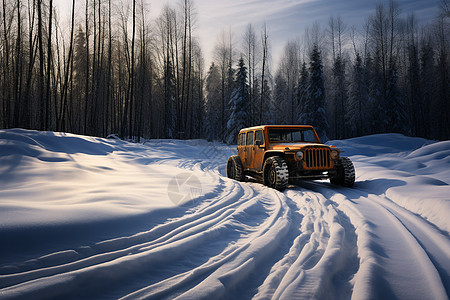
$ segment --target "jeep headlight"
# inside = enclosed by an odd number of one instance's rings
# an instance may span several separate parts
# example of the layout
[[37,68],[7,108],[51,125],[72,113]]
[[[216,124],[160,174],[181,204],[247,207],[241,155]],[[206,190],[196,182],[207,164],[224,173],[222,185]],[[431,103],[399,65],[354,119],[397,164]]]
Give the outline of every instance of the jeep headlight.
[[296,151],[296,157],[299,161],[300,160],[302,159],[304,155],[302,151],[298,151],[297,153]]
[[333,159],[337,159],[339,156],[339,152],[337,150],[333,150],[332,152],[331,150],[331,158]]

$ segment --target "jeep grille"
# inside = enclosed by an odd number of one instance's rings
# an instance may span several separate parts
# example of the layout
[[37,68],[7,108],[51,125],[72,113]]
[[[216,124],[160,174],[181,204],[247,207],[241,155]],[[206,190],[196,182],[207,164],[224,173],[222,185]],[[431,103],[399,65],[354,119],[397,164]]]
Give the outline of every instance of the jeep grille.
[[304,150],[304,154],[305,168],[310,169],[328,169],[332,167],[330,161],[330,149],[326,148],[308,148]]

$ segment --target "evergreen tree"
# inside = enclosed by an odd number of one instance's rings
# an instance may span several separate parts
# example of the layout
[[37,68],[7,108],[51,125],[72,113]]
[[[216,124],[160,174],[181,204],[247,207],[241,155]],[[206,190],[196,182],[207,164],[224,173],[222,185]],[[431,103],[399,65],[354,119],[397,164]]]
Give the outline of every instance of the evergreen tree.
[[337,139],[341,139],[346,136],[344,129],[345,121],[345,104],[347,101],[347,85],[345,75],[345,64],[342,59],[340,55],[338,55],[334,63],[332,73],[332,99],[334,111],[334,137]]
[[220,113],[221,101],[221,85],[220,72],[218,67],[213,63],[212,63],[208,72],[206,79],[206,136],[208,140],[216,140],[221,138],[221,125],[220,121],[221,117]]
[[228,121],[232,112],[232,108],[230,105],[236,85],[234,79],[234,75],[235,71],[232,67],[231,62],[231,57],[230,60],[230,64],[227,69],[224,82],[223,91],[225,101],[223,105],[224,105],[224,122],[221,133],[222,134],[221,141],[227,143],[229,129],[228,128]]
[[346,125],[348,132],[349,136],[360,136],[364,134],[363,122],[366,120],[366,115],[365,111],[368,100],[367,73],[362,64],[361,56],[357,52],[356,56],[356,60],[351,77],[349,89],[349,96],[347,104],[346,119]]
[[260,120],[260,125],[267,124],[276,124],[275,113],[274,115],[275,109],[274,102],[272,98],[272,91],[268,83],[268,82],[267,78],[266,80],[265,78],[263,86],[263,90],[261,94],[262,100],[262,120]]
[[253,82],[253,86],[252,90],[253,94],[253,100],[251,99],[252,104],[252,108],[250,118],[252,127],[253,126],[260,125],[260,112],[261,108],[259,104],[260,102],[259,97],[261,94],[259,82],[258,78],[254,78]]
[[236,143],[237,135],[240,129],[244,128],[249,126],[250,122],[249,113],[250,106],[249,91],[249,87],[247,81],[247,69],[242,58],[239,61],[238,68],[236,76],[235,85],[234,83],[235,88],[232,93],[229,104],[230,110],[230,116],[227,124],[228,132],[226,141],[228,144],[232,144]]
[[367,118],[365,134],[369,134],[386,132],[390,122],[386,118],[385,114],[387,110],[384,96],[385,92],[383,86],[384,81],[383,76],[381,59],[378,50],[375,53],[375,57],[372,61],[370,54],[366,60],[366,69],[368,73],[369,91],[368,116]]
[[323,74],[323,67],[321,58],[321,54],[317,46],[318,45],[314,45],[310,55],[310,60],[309,73],[310,73],[308,89],[309,91],[309,101],[311,101],[310,107],[311,107],[310,111],[307,111],[306,114],[312,116],[311,120],[305,120],[310,122],[306,123],[314,126],[322,142],[328,141],[327,133],[328,129],[328,124],[326,116],[325,105],[325,92]]
[[277,72],[275,79],[273,106],[272,115],[273,113],[273,120],[278,124],[287,124],[287,118],[286,118],[288,110],[288,87],[287,82],[281,74],[280,72]]
[[433,101],[434,82],[434,53],[430,41],[428,41],[423,44],[421,48],[420,61],[420,81],[422,89],[421,101],[424,105],[420,108],[420,117],[424,122],[419,126],[418,134],[425,137],[430,137],[431,120],[430,116],[431,112],[430,105]]
[[420,112],[425,105],[421,103],[423,98],[422,99],[421,84],[419,78],[420,74],[419,61],[417,47],[412,41],[408,48],[408,67],[407,82],[408,86],[407,95],[409,101],[408,105],[409,109],[409,115],[411,119],[411,132],[413,135],[417,135],[423,126],[424,121]]
[[307,124],[307,120],[312,118],[306,116],[308,111],[312,111],[311,105],[308,88],[309,76],[306,64],[306,62],[303,62],[298,86],[297,89],[297,100],[298,104],[297,109],[297,113],[298,117],[297,122],[299,124]]
[[404,102],[404,98],[402,96],[397,83],[398,77],[396,65],[392,60],[390,60],[387,71],[386,86],[386,105],[387,103],[386,118],[389,123],[389,131],[401,133],[410,134],[409,126],[408,125],[406,116],[407,116]]
[[448,38],[450,35],[449,22],[449,18],[442,16],[437,19],[435,37],[438,42],[437,47],[435,71],[436,84],[434,100],[431,104],[434,108],[433,113],[434,124],[433,133],[437,139],[450,139],[450,80],[450,69],[449,54],[450,44]]

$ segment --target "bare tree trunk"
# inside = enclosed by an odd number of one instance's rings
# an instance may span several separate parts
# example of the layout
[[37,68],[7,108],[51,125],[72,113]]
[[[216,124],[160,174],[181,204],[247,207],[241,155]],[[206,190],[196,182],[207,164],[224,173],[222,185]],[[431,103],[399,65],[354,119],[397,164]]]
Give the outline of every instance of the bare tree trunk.
[[330,16],[328,24],[329,26],[331,43],[332,47],[332,53],[333,65],[334,65],[336,58],[335,41],[335,20],[333,16]]
[[21,1],[19,0],[17,2],[17,35],[16,42],[15,65],[14,88],[14,97],[11,98],[14,102],[14,110],[12,126],[15,127],[21,127],[22,125],[20,121],[21,111],[23,108],[21,93],[22,73],[23,56],[22,55],[22,34],[21,36],[22,30],[21,25],[22,21],[21,14]]
[[[49,127],[53,130],[57,130],[58,125],[60,117],[58,109],[58,105],[61,106],[63,101],[58,101],[58,96],[61,96],[62,94],[61,90],[58,90],[63,86],[63,81],[62,77],[64,72],[64,67],[61,66],[61,51],[57,51],[60,47],[58,29],[58,24],[56,19],[55,21],[55,38],[56,46],[55,44],[56,54],[56,62],[53,56],[52,63],[53,68],[52,79],[52,84],[53,98],[54,112],[53,110],[54,120],[51,119],[52,124],[53,125]],[[62,55],[65,57],[65,48],[63,47]],[[65,63],[65,59],[63,59],[63,66]]]
[[343,22],[341,17],[339,15],[336,19],[336,24],[338,43],[338,53],[339,57],[343,58],[342,49],[342,41],[346,32],[347,28],[347,25]]
[[86,68],[85,89],[85,97],[84,118],[84,134],[88,133],[88,127],[89,95],[89,87],[90,61],[89,56],[90,58],[89,47],[89,0],[86,0],[85,5],[86,5],[85,18],[85,23],[86,45]]
[[4,82],[3,83],[2,95],[3,99],[3,124],[4,128],[9,128],[11,124],[10,123],[10,109],[11,105],[10,84],[10,48],[9,39],[8,33],[9,31],[7,23],[6,4],[5,0],[3,0],[3,18],[4,46],[4,50],[5,64],[3,67],[3,78]]
[[39,88],[39,96],[40,118],[40,122],[39,126],[41,130],[45,130],[45,123],[46,119],[45,115],[46,111],[45,112],[44,85],[44,62],[43,37],[42,28],[43,24],[42,17],[42,0],[37,0],[38,14],[38,32],[39,54],[39,84],[38,82]]
[[92,10],[93,14],[93,43],[92,68],[91,87],[90,94],[91,98],[89,118],[90,126],[92,134],[97,134],[98,129],[96,119],[97,121],[96,111],[97,103],[99,100],[97,97],[98,82],[97,77],[97,51],[98,53],[97,44],[98,39],[97,34],[97,21],[96,0],[93,0],[93,6]]
[[136,12],[136,0],[133,0],[132,26],[132,35],[131,56],[131,70],[130,75],[129,73],[131,83],[130,88],[130,96],[129,100],[130,104],[129,113],[129,138],[132,139],[133,137],[133,113],[134,91],[134,68],[135,64],[134,60],[135,52],[134,45],[135,47],[135,34]]
[[182,49],[182,61],[183,59],[182,68],[182,80],[181,93],[180,112],[177,119],[177,133],[178,133],[185,130],[186,129],[181,127],[184,123],[183,117],[184,115],[186,95],[185,94],[186,71],[186,67],[187,61],[186,62],[187,50],[187,36],[188,18],[188,14],[187,10],[188,0],[184,0],[183,8],[184,12],[184,29]]
[[101,102],[98,111],[101,117],[98,121],[99,130],[98,128],[98,134],[104,137],[106,136],[106,130],[105,119],[107,118],[105,112],[105,107],[107,107],[108,100],[106,98],[106,92],[105,90],[107,86],[105,82],[106,81],[105,72],[105,68],[104,61],[105,57],[104,53],[105,49],[105,44],[106,34],[105,36],[106,29],[105,14],[103,20],[101,17],[101,6],[99,1],[99,43],[98,47],[99,49],[98,62],[99,78],[101,90]]
[[111,21],[112,23],[111,16],[111,0],[108,0],[108,22],[109,30],[108,28],[109,33],[108,50],[108,62],[106,84],[106,100],[105,107],[106,105],[105,126],[104,135],[107,135],[109,128],[109,113],[110,115],[109,107],[111,104],[111,71],[112,65],[111,67],[112,61],[112,26]]
[[180,126],[178,122],[180,122],[181,118],[181,109],[182,111],[181,104],[182,102],[180,97],[182,92],[180,84],[180,63],[178,39],[178,31],[177,16],[175,11],[172,11],[173,17],[173,25],[172,22],[172,17],[170,23],[168,30],[168,38],[170,42],[168,46],[170,50],[170,58],[174,68],[173,72],[175,77],[176,84],[175,91],[175,111],[174,113],[176,117],[175,120],[174,129],[175,133],[178,131]]
[[47,131],[50,127],[50,105],[51,97],[50,93],[51,79],[51,70],[52,48],[52,38],[51,40],[52,34],[52,29],[53,7],[53,0],[50,0],[49,7],[48,41],[47,50],[47,72],[46,89],[46,93],[45,108],[46,112],[45,116],[45,128]]
[[71,65],[73,49],[74,24],[75,10],[75,0],[73,0],[72,3],[71,27],[71,33],[70,38],[69,51],[67,60],[67,64],[65,68],[64,80],[61,98],[62,101],[60,117],[60,121],[58,127],[61,130],[65,131],[66,117],[65,118],[66,113],[67,99],[69,80],[69,73],[72,74],[72,70]]
[[[128,27],[126,18],[122,14],[122,27],[124,42],[125,52],[124,50],[126,65],[126,72],[128,72],[127,77],[126,75],[127,81],[127,85],[126,90],[123,94],[124,99],[123,100],[123,105],[118,106],[121,111],[123,106],[122,120],[121,129],[121,133],[122,137],[125,137],[127,132],[129,134],[126,130],[129,112],[128,111],[130,104],[130,100],[129,98],[131,93],[130,91],[131,83],[131,79],[130,75],[131,71],[131,66],[130,51],[128,43],[127,29]],[[121,76],[125,76],[124,74],[120,74]]]
[[261,81],[261,88],[260,105],[260,109],[259,124],[262,124],[263,116],[262,117],[264,106],[263,108],[263,104],[265,93],[265,72],[267,56],[268,46],[268,36],[266,24],[264,24],[264,26],[262,34],[262,40],[261,38],[262,43],[263,55],[262,60]]
[[32,6],[28,0],[28,19],[29,39],[28,43],[29,49],[29,58],[26,84],[24,98],[25,99],[24,104],[24,110],[25,128],[31,128],[33,124],[32,125],[31,117],[32,111],[30,107],[31,105],[31,97],[30,93],[34,67],[34,63],[37,55],[36,42],[39,39],[34,35],[35,15],[36,9],[35,5]]
[[253,123],[253,117],[255,113],[254,95],[253,91],[254,85],[254,75],[255,71],[253,61],[254,63],[255,50],[254,52],[255,36],[253,31],[253,27],[250,23],[247,27],[243,37],[244,41],[244,51],[246,52],[247,60],[248,71],[249,95],[250,109],[249,111],[251,119],[250,123]]
[[380,4],[381,5],[377,5],[375,18],[372,23],[372,27],[375,32],[375,37],[377,41],[379,47],[379,51],[381,56],[382,67],[383,79],[383,87],[386,87],[386,71],[387,67],[386,48],[386,43],[385,39],[386,33],[385,31],[387,26],[385,18],[385,11],[384,6]]
[[[191,17],[192,19],[191,11],[191,7],[192,3],[189,1],[187,1],[189,5],[188,10],[187,16],[188,22],[187,27],[188,25],[188,67],[187,82],[186,95],[185,100],[186,98],[185,109],[185,126],[183,127],[187,128],[188,115],[187,112],[189,102],[191,85],[192,53],[192,30]],[[189,104],[193,105],[192,100]],[[192,131],[193,130],[190,130],[190,136]],[[193,109],[191,106],[191,110]],[[191,118],[191,122],[192,124],[192,120]]]

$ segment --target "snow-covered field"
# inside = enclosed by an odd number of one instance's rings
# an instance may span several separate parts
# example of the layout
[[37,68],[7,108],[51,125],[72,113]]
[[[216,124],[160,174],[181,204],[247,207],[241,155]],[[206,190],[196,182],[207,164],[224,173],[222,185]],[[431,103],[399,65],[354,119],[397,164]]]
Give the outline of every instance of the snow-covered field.
[[357,178],[353,189],[334,186],[325,181],[306,182],[289,188],[282,193],[255,182],[240,183],[225,177],[226,158],[235,152],[235,147],[201,141],[154,140],[141,144],[60,133],[0,129],[0,298],[34,299],[47,298],[74,299],[154,298],[227,299],[271,298],[294,299],[448,299],[450,292],[450,141],[436,142],[394,134],[387,134],[330,142],[344,150],[355,163]]

